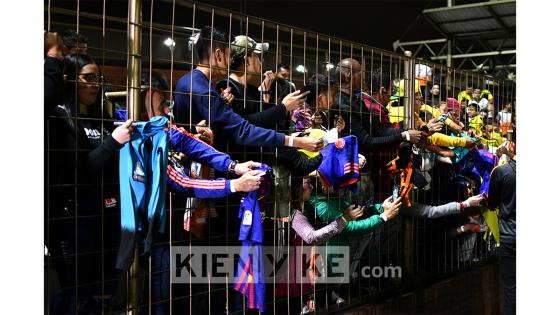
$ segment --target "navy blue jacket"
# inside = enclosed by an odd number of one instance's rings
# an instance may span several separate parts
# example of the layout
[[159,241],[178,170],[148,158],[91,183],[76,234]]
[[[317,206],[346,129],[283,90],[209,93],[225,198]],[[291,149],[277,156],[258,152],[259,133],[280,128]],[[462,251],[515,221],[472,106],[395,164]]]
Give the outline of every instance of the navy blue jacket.
[[200,71],[196,69],[179,78],[176,88],[174,112],[175,122],[179,124],[196,124],[202,120],[205,119],[212,129],[224,135],[230,136],[235,143],[243,145],[269,147],[283,147],[285,135],[272,130],[261,128],[253,125],[237,114],[225,103],[217,92],[210,86],[208,78]]

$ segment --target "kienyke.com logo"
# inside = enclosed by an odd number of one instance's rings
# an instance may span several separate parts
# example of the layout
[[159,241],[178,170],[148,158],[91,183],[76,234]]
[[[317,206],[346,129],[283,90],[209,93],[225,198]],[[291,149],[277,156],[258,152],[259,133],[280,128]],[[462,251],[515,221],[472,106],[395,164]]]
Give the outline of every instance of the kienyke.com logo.
[[350,279],[359,276],[364,278],[401,277],[402,273],[400,266],[362,266],[359,270],[350,270],[351,266],[355,269],[358,267],[351,264],[351,258],[348,246],[295,246],[285,247],[282,251],[278,247],[268,246],[251,246],[171,246],[171,283],[236,283],[236,281],[248,281],[270,283],[349,283]]

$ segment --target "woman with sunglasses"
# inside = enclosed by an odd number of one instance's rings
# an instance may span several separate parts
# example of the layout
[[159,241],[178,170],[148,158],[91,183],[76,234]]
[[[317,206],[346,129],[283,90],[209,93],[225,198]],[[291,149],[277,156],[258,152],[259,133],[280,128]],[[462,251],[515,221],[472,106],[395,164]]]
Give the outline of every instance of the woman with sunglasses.
[[[45,208],[45,216],[48,220],[45,239],[50,255],[49,261],[57,272],[62,289],[59,297],[54,297],[51,304],[54,312],[87,312],[87,309],[81,309],[79,305],[87,305],[93,295],[102,293],[102,274],[105,281],[116,277],[114,269],[106,267],[103,272],[103,266],[115,259],[110,250],[116,248],[118,240],[119,222],[118,217],[109,215],[118,211],[118,173],[117,154],[123,144],[130,140],[132,128],[131,121],[114,129],[112,121],[103,121],[110,117],[102,103],[102,76],[94,59],[87,54],[75,53],[66,56],[63,61],[63,86],[62,101],[52,109],[47,109],[46,132],[46,160],[49,164],[48,183],[46,190],[48,204]],[[107,251],[103,261],[101,251]]]
[[[132,127],[130,122],[116,128],[109,134],[108,130],[112,129],[112,122],[106,122],[102,123],[102,119],[111,119],[106,107],[102,105],[102,88],[103,78],[100,73],[99,68],[93,58],[86,54],[77,53],[65,56],[63,70],[64,76],[63,101],[53,109],[50,121],[54,123],[55,136],[61,136],[53,140],[62,146],[75,149],[88,149],[87,160],[89,167],[94,170],[98,170],[103,167],[112,156],[125,143],[130,140]],[[55,117],[64,120],[62,124]]]

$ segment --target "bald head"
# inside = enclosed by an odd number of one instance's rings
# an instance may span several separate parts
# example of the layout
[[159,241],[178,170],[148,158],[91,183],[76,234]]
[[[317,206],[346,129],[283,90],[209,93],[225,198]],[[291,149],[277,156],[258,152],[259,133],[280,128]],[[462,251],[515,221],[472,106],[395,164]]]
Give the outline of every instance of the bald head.
[[352,58],[344,58],[346,59],[342,59],[339,63],[338,66],[342,68],[354,69],[361,68],[361,67],[360,63],[356,60]]
[[345,58],[339,62],[336,70],[340,76],[341,80],[341,87],[345,87],[354,90],[359,90],[361,86],[362,76],[360,63],[356,60],[352,58]]

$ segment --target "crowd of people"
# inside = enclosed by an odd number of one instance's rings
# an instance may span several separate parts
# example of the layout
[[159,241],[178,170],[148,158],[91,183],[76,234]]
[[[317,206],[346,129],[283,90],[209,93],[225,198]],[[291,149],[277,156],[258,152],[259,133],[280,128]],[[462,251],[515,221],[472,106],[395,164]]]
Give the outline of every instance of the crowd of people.
[[[215,27],[204,26],[193,44],[199,63],[174,83],[156,71],[141,73],[140,122],[127,119],[127,112],[110,106],[103,87],[107,84],[94,57],[88,53],[87,38],[78,32],[45,33],[45,141],[47,160],[45,247],[49,280],[46,284],[49,310],[54,313],[85,312],[95,307],[102,290],[113,293],[111,303],[115,308],[125,304],[126,273],[135,258],[134,250],[141,247],[141,265],[151,274],[151,301],[141,289],[141,298],[158,314],[169,312],[170,245],[210,244],[204,241],[212,237],[212,245],[238,245],[240,222],[236,211],[252,194],[260,196],[261,218],[284,223],[292,230],[274,244],[292,249],[298,246],[349,246],[353,259],[349,267],[352,273],[371,240],[370,234],[400,215],[433,219],[458,214],[469,219],[448,229],[452,238],[487,231],[500,245],[499,253],[506,291],[506,315],[515,313],[515,127],[514,98],[495,98],[490,87],[475,87],[472,81],[454,98],[448,88],[436,83],[430,69],[417,69],[412,125],[405,128],[406,101],[403,78],[393,79],[379,69],[371,72],[371,84],[364,85],[362,65],[356,59],[344,58],[328,73],[307,74],[303,86],[290,81],[290,65],[280,64],[275,70],[264,71],[261,58],[269,46],[244,35],[232,36]],[[461,188],[458,200],[440,205],[421,204],[412,199],[412,191],[431,189],[431,172],[440,165],[451,166],[450,179]],[[316,303],[313,282],[302,287],[289,280],[267,289],[268,296],[297,297],[292,304],[301,314],[314,311]],[[142,149],[146,137],[152,137],[151,146],[161,148],[163,167],[131,153]],[[157,172],[167,181],[154,183],[145,192],[134,185],[145,184]],[[345,303],[345,293],[332,289],[328,303]],[[278,236],[266,230],[259,243],[270,244]],[[213,298],[216,303],[203,312],[217,311],[227,299]],[[230,300],[233,309],[243,309],[241,294]],[[271,298],[247,306],[262,311]],[[374,178],[383,173],[392,180],[380,184]],[[151,136],[162,129],[167,136],[157,141]],[[119,248],[114,254],[99,255],[109,248]],[[138,214],[143,202],[150,213]],[[364,86],[372,87],[370,91],[360,90]],[[172,197],[160,197],[168,191]],[[306,296],[302,306],[299,296]],[[163,207],[172,210],[156,212]]]

